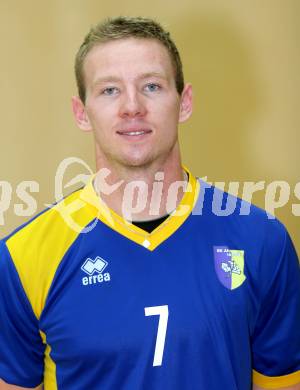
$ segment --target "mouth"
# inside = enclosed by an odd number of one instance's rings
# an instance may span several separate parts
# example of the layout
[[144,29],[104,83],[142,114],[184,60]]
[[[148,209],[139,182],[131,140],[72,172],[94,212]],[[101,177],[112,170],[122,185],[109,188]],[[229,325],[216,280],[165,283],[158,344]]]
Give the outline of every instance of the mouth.
[[136,139],[139,138],[143,138],[149,134],[153,132],[152,131],[151,129],[129,129],[127,130],[123,130],[117,131],[117,135],[118,134],[123,137]]

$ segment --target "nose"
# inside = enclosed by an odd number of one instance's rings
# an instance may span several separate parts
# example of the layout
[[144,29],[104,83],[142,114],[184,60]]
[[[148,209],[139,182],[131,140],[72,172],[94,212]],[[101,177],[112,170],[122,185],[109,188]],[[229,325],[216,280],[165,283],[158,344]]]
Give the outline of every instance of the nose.
[[122,99],[120,103],[119,115],[123,118],[127,118],[142,117],[146,114],[146,108],[145,103],[142,96],[138,94],[138,91],[134,90],[130,90],[123,93]]

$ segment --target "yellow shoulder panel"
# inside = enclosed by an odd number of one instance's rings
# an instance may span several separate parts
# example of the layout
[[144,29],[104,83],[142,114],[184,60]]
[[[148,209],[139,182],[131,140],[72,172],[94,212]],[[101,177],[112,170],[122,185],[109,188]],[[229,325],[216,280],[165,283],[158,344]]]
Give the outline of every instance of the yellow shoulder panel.
[[8,239],[6,243],[20,278],[21,282],[37,318],[39,319],[44,307],[48,292],[52,283],[55,273],[65,253],[85,227],[95,218],[95,214],[92,209],[87,203],[80,199],[82,189],[73,193],[48,210],[41,214],[18,231]]

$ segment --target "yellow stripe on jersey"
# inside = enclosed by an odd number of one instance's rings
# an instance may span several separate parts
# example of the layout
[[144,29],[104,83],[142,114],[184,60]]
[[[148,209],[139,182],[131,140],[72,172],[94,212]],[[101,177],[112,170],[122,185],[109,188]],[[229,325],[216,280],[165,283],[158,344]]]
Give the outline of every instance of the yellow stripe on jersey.
[[23,287],[30,302],[35,315],[39,319],[44,307],[46,299],[56,271],[64,255],[75,240],[82,229],[93,220],[95,216],[82,200],[79,200],[80,190],[73,193],[63,200],[33,220],[9,238],[6,243],[20,278]]
[[56,365],[50,356],[51,349],[50,345],[47,344],[46,336],[41,330],[40,333],[44,344],[46,344],[46,347],[44,361],[44,378],[43,385],[44,389],[49,390],[57,390],[56,369]]
[[269,389],[279,389],[283,387],[287,387],[295,385],[300,383],[300,370],[296,372],[287,375],[271,377],[263,375],[258,372],[254,370],[253,371],[253,382],[257,385],[264,388]]

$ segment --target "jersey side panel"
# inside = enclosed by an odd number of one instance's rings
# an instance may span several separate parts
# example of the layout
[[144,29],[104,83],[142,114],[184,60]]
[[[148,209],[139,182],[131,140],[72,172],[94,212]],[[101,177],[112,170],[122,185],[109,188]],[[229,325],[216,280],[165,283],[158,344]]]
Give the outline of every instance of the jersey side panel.
[[[35,316],[38,322],[43,311],[52,282],[57,269],[66,252],[85,228],[95,217],[91,207],[87,207],[87,203],[80,199],[80,195],[81,191],[77,191],[68,196],[68,197],[44,212],[16,231],[7,238],[6,244],[13,263],[19,277],[20,283],[27,297]],[[57,390],[56,373],[56,366],[50,355],[51,349],[47,342],[46,335],[39,329],[40,336],[46,346],[44,357],[44,388],[48,390]]]
[[51,351],[51,347],[47,342],[46,336],[45,333],[40,330],[40,333],[44,343],[45,344],[47,345],[45,350],[44,359],[44,377],[43,386],[45,390],[56,390],[58,389],[57,385],[56,374],[56,365],[54,361],[52,359],[50,355]]

